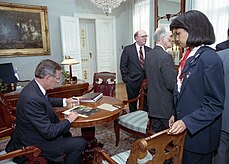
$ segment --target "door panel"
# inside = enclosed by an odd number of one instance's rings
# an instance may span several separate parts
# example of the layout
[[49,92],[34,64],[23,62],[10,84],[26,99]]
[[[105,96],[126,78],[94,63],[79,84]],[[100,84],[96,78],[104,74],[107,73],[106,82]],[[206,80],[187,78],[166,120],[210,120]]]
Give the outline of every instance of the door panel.
[[[74,65],[72,65],[72,76],[77,76],[78,79],[82,79],[82,67],[80,50],[79,33],[79,22],[78,18],[73,17],[61,16],[60,19],[61,34],[62,46],[62,51],[63,59],[65,55],[69,56],[78,60],[81,63]],[[69,70],[69,66],[64,66],[64,68],[65,70]]]
[[[75,75],[79,78],[92,83],[93,77],[94,72],[108,71],[117,73],[117,60],[116,51],[115,32],[116,34],[115,27],[115,17],[110,16],[108,17],[102,15],[82,14],[78,14],[74,14],[75,17],[71,17],[61,16],[61,29],[62,43],[63,55],[69,55],[75,58],[80,61],[81,64],[73,65],[73,75]],[[64,68],[68,70],[68,67]]]
[[116,72],[114,66],[116,62],[114,55],[114,39],[113,20],[111,19],[96,19],[96,38],[97,54],[97,70],[98,72],[105,71]]
[[91,83],[93,82],[93,75],[95,71],[96,73],[96,62],[95,60],[96,56],[95,51],[96,53],[95,40],[95,21],[91,19],[79,19],[80,37],[81,55],[82,61],[83,79],[88,82]]

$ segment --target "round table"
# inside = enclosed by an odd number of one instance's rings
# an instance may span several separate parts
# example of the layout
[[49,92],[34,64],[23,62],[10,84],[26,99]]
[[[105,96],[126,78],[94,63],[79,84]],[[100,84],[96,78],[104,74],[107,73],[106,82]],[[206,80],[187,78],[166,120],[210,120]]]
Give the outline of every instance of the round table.
[[[88,117],[80,117],[75,120],[71,125],[71,127],[80,128],[81,128],[82,137],[86,139],[88,145],[86,149],[83,154],[82,163],[93,163],[94,153],[94,148],[98,146],[100,147],[104,146],[100,143],[96,141],[98,140],[95,137],[95,126],[97,126],[109,123],[115,121],[121,114],[122,110],[125,106],[121,100],[113,97],[104,96],[96,102],[91,103],[81,102],[80,105],[89,106],[87,107],[96,108],[100,105],[104,103],[110,104],[113,105],[117,105],[121,107],[122,108],[112,111],[104,110],[100,109],[95,113],[92,115]],[[66,110],[68,108],[60,108],[56,111],[60,119],[64,119],[64,114],[63,116],[62,111]]]

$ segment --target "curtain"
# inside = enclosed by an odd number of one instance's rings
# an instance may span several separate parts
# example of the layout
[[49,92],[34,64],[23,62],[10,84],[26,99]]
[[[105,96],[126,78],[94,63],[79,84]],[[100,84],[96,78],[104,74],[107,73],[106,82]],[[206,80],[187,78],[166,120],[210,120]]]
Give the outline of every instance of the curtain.
[[227,40],[227,30],[229,27],[229,0],[222,0],[218,1],[212,0],[186,0],[186,11],[191,10],[198,10],[206,14],[212,24],[213,25],[216,38],[216,40],[215,44],[211,45],[212,48],[215,48],[215,45],[226,40]]
[[[133,18],[133,31],[134,33],[140,29],[144,30],[149,36],[150,30],[150,12],[150,0],[134,0]],[[149,45],[149,40],[148,38],[146,45],[150,46]]]

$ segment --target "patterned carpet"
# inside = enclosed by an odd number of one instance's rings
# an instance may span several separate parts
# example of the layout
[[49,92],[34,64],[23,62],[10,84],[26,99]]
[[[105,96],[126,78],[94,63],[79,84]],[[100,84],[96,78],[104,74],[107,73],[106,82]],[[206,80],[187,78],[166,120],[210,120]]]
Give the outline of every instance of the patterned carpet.
[[[132,135],[125,132],[121,130],[120,133],[120,141],[118,146],[116,148],[115,143],[115,137],[113,123],[110,123],[112,124],[108,124],[99,126],[96,127],[96,137],[98,141],[99,142],[100,142],[105,145],[104,146],[103,149],[104,149],[112,155],[114,155],[127,150],[130,150],[132,143],[136,140]],[[81,135],[80,129],[76,128],[72,128],[71,131],[74,136],[77,135]]]
[[9,138],[3,139],[5,138],[1,139],[0,140],[0,151],[4,150],[5,147],[9,140]]
[[[104,149],[112,155],[117,154],[124,151],[129,150],[130,150],[131,146],[131,145],[136,139],[131,135],[121,130],[120,133],[121,138],[119,144],[116,148],[115,143],[115,136],[114,132],[113,123],[112,123],[96,127],[96,136],[97,140],[103,144],[104,144],[103,150]],[[0,140],[0,151],[4,149],[9,140],[9,138],[5,138],[7,139]],[[74,136],[78,136],[82,134],[81,133],[80,128],[71,128],[71,132]]]

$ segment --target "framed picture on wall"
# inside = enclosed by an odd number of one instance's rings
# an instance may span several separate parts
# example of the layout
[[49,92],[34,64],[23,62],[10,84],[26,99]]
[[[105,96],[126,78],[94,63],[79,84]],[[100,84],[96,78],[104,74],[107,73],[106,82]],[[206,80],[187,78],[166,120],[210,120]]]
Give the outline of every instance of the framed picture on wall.
[[0,29],[1,27],[0,34],[0,57],[5,57],[28,56],[33,56],[50,55],[50,42],[48,26],[48,15],[46,6],[36,6],[19,4],[9,3],[0,2]]

